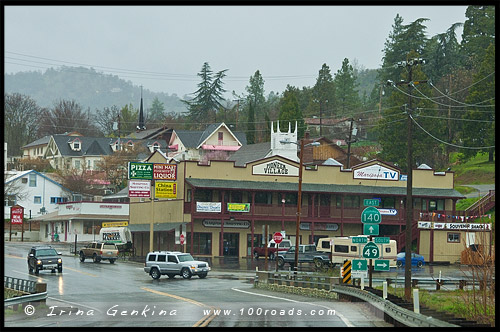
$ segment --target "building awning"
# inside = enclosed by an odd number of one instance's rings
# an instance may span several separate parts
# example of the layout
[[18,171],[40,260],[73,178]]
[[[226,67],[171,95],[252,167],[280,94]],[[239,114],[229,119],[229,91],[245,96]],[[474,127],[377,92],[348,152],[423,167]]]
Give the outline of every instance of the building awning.
[[114,216],[97,214],[78,214],[62,215],[58,215],[58,211],[56,211],[51,213],[37,217],[32,219],[32,221],[55,221],[78,220],[85,220],[108,221],[129,221],[129,215],[118,215]]
[[[263,191],[298,192],[298,183],[268,182],[248,181],[209,179],[186,178],[186,182],[195,188],[216,189],[259,191]],[[317,184],[302,183],[302,192],[319,193],[342,194],[384,195],[401,196],[406,196],[406,187],[373,186],[357,185],[318,184]],[[454,189],[424,188],[413,188],[412,192],[413,196],[420,197],[452,198],[461,199],[466,197]]]
[[[178,222],[171,222],[167,223],[154,223],[153,227],[153,231],[155,232],[162,231],[169,231],[178,227],[183,224],[187,224],[188,223]],[[150,224],[129,224],[128,227],[129,228],[131,232],[149,232],[150,230]]]

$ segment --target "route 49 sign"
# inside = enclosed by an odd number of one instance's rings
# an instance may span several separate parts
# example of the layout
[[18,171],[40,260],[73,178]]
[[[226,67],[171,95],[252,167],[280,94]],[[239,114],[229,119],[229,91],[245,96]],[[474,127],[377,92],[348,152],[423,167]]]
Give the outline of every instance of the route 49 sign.
[[373,259],[378,258],[380,255],[380,251],[378,246],[372,242],[369,242],[368,244],[363,247],[363,249],[362,253],[364,258]]

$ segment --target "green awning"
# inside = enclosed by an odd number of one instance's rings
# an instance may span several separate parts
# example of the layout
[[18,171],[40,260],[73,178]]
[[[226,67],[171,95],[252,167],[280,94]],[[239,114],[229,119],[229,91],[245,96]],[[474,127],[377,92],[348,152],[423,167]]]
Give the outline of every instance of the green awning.
[[[266,182],[248,181],[209,179],[186,178],[186,182],[196,188],[237,190],[260,191],[298,192],[298,183]],[[406,196],[406,187],[373,186],[357,185],[318,184],[317,184],[302,183],[302,192],[319,193],[342,194],[384,195],[401,196]],[[454,189],[420,188],[413,188],[412,193],[414,197],[429,197],[452,198],[461,199],[466,197]]]

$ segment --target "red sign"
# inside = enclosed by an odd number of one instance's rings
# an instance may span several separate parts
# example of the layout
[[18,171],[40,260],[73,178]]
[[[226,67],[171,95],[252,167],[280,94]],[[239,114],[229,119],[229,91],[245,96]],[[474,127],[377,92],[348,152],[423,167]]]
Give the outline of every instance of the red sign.
[[23,224],[24,209],[23,207],[18,205],[15,205],[11,207],[10,216],[11,220],[11,224]]
[[283,238],[282,234],[279,232],[275,232],[273,236],[273,240],[278,244],[282,242]]
[[185,240],[185,238],[183,234],[181,234],[180,237],[180,244],[183,245]]
[[175,164],[162,164],[154,163],[153,166],[153,179],[158,180],[176,180],[177,178],[177,165]]

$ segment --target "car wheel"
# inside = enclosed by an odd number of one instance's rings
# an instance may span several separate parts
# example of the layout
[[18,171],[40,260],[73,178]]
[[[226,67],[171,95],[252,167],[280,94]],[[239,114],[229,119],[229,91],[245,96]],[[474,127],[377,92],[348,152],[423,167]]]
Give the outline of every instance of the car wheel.
[[397,261],[396,266],[399,267],[397,268],[402,267],[402,262],[401,261]]
[[93,254],[93,261],[94,263],[98,263],[99,261],[99,260],[96,254]]
[[314,264],[317,269],[320,269],[322,266],[323,265],[321,260],[317,258],[315,259],[314,260]]
[[115,259],[109,259],[109,261],[112,265],[113,263],[114,265]]
[[39,274],[39,268],[37,267],[35,267],[35,274]]
[[191,274],[190,270],[188,268],[184,268],[181,270],[181,274],[184,279],[190,279],[192,275]]
[[278,264],[279,268],[283,268],[284,266],[284,259],[282,257],[278,257]]
[[58,273],[62,273],[63,269],[62,266],[58,268]]
[[259,256],[260,255],[256,252],[255,251],[253,256],[255,260],[258,260]]
[[168,278],[172,279],[175,278],[175,274],[167,274]]
[[159,270],[156,268],[152,268],[150,274],[152,278],[156,280],[157,279],[159,279],[161,275]]
[[85,256],[83,252],[80,252],[80,261],[83,262],[85,261]]
[[207,277],[207,273],[202,273],[204,274],[200,274],[198,275],[200,279],[203,279]]
[[418,268],[422,267],[423,264],[422,261],[418,261],[417,263],[417,267],[420,267]]
[[272,260],[276,259],[275,258],[275,254],[274,253],[270,253],[269,255],[269,259]]

